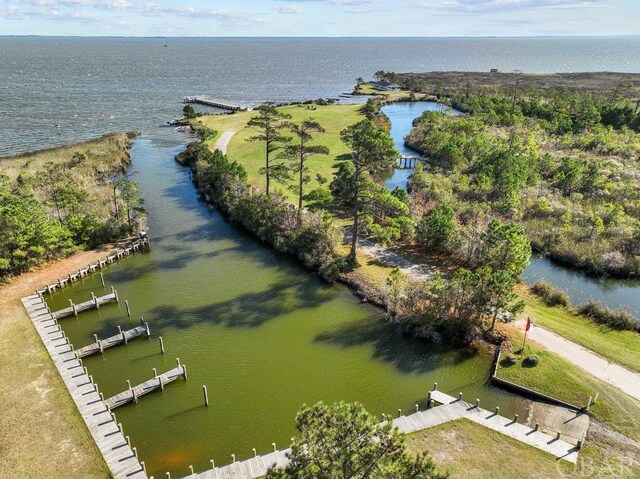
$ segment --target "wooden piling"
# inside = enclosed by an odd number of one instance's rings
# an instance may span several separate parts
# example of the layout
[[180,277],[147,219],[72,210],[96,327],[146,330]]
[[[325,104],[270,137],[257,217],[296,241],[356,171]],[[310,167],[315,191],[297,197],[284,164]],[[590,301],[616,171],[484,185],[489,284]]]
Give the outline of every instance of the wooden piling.
[[128,300],[125,300],[125,304],[128,317],[131,318],[131,313],[129,304]]
[[105,287],[105,283],[104,276],[102,272],[100,272],[100,278],[103,289]]
[[159,340],[161,352],[161,354],[164,354],[165,352],[163,340],[163,339],[160,335]]
[[209,402],[207,389],[206,385],[204,385],[202,386],[204,399],[205,406],[209,407]]

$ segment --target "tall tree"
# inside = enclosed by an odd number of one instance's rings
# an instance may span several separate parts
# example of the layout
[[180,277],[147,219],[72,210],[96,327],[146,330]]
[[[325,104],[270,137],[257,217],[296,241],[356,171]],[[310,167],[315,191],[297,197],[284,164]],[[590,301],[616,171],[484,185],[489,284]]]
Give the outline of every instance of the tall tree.
[[439,472],[430,457],[423,455],[413,457],[407,452],[404,436],[396,430],[390,422],[382,425],[360,405],[341,402],[331,406],[319,403],[312,407],[304,407],[296,419],[296,425],[301,434],[300,438],[296,439],[289,454],[290,463],[282,468],[273,468],[266,474],[268,479],[446,479],[448,474]]
[[251,118],[247,125],[255,130],[259,133],[247,139],[247,141],[261,141],[265,143],[265,162],[264,167],[260,169],[261,173],[265,174],[266,184],[266,194],[270,195],[270,183],[271,179],[281,182],[287,179],[289,171],[287,165],[282,162],[278,162],[272,154],[281,149],[292,139],[284,135],[281,132],[286,125],[283,121],[291,116],[280,111],[271,103],[267,103],[257,107],[258,115]]
[[322,133],[326,130],[318,123],[311,118],[298,124],[289,124],[288,128],[294,135],[297,140],[295,144],[287,145],[284,150],[284,156],[289,159],[296,162],[296,166],[292,169],[298,174],[298,204],[299,212],[301,214],[304,191],[304,185],[309,182],[309,178],[305,173],[309,171],[306,165],[307,160],[316,155],[328,155],[329,151],[328,147],[321,145],[309,145],[308,143],[313,140],[312,133]]
[[387,132],[378,128],[369,120],[365,119],[344,129],[341,133],[341,140],[351,149],[350,160],[354,167],[354,173],[350,181],[352,197],[353,218],[352,239],[351,249],[349,255],[350,264],[356,264],[356,254],[359,231],[359,220],[361,205],[361,200],[366,191],[368,182],[364,176],[366,172],[389,167],[396,161],[398,154],[393,141]]

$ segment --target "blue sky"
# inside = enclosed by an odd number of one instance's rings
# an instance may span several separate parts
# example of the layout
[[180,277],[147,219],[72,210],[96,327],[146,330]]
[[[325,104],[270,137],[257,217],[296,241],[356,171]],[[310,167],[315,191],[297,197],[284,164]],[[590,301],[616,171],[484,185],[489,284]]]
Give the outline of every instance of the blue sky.
[[640,0],[214,0],[208,1],[186,0],[0,0],[0,35],[96,35],[151,36],[529,36],[552,35],[640,35]]

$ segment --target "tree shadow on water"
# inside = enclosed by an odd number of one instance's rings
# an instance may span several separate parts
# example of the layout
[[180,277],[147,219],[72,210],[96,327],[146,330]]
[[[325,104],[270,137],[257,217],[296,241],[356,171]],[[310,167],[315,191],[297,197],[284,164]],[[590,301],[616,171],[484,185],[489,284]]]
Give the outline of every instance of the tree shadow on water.
[[334,345],[343,348],[360,347],[364,345],[373,345],[373,359],[393,364],[396,369],[403,373],[410,373],[425,374],[440,368],[460,364],[473,358],[479,352],[474,348],[457,348],[441,345],[436,345],[430,341],[402,334],[400,327],[379,319],[369,318],[365,320],[348,324],[334,331],[323,333],[316,337],[315,341]]
[[231,299],[217,302],[208,305],[189,308],[171,304],[157,306],[144,316],[153,329],[155,335],[162,335],[164,330],[173,329],[185,329],[202,324],[222,325],[231,328],[256,328],[271,320],[288,313],[305,309],[313,309],[333,298],[336,292],[330,286],[324,285],[315,279],[296,283],[283,280],[273,284],[266,291],[243,293]]

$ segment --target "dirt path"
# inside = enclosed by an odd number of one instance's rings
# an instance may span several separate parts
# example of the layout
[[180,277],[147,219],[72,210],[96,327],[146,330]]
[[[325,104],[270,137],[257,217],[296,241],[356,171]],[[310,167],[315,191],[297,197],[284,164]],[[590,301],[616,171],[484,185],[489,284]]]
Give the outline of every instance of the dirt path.
[[[360,239],[358,242],[358,249],[368,256],[375,259],[382,265],[392,267],[399,267],[403,273],[412,278],[422,281],[426,280],[438,271],[436,265],[425,263],[421,264],[417,264],[395,252],[384,247],[365,240]],[[345,232],[345,242],[350,243],[350,235]]]
[[[538,343],[601,380],[607,382],[640,401],[640,374],[631,371],[615,363],[611,363],[587,349],[552,332],[534,325],[528,333],[528,338]],[[525,320],[520,318],[515,324],[519,329],[524,330]]]
[[0,287],[0,477],[43,479],[103,479],[108,476],[108,470],[72,400],[20,302],[20,298],[33,292],[47,282],[51,283],[63,276],[105,256],[115,246],[109,245],[97,250],[82,252],[64,260],[23,275]]
[[231,131],[226,131],[222,133],[214,145],[214,149],[219,149],[222,153],[226,154],[228,145],[231,139],[236,132],[235,129]]

